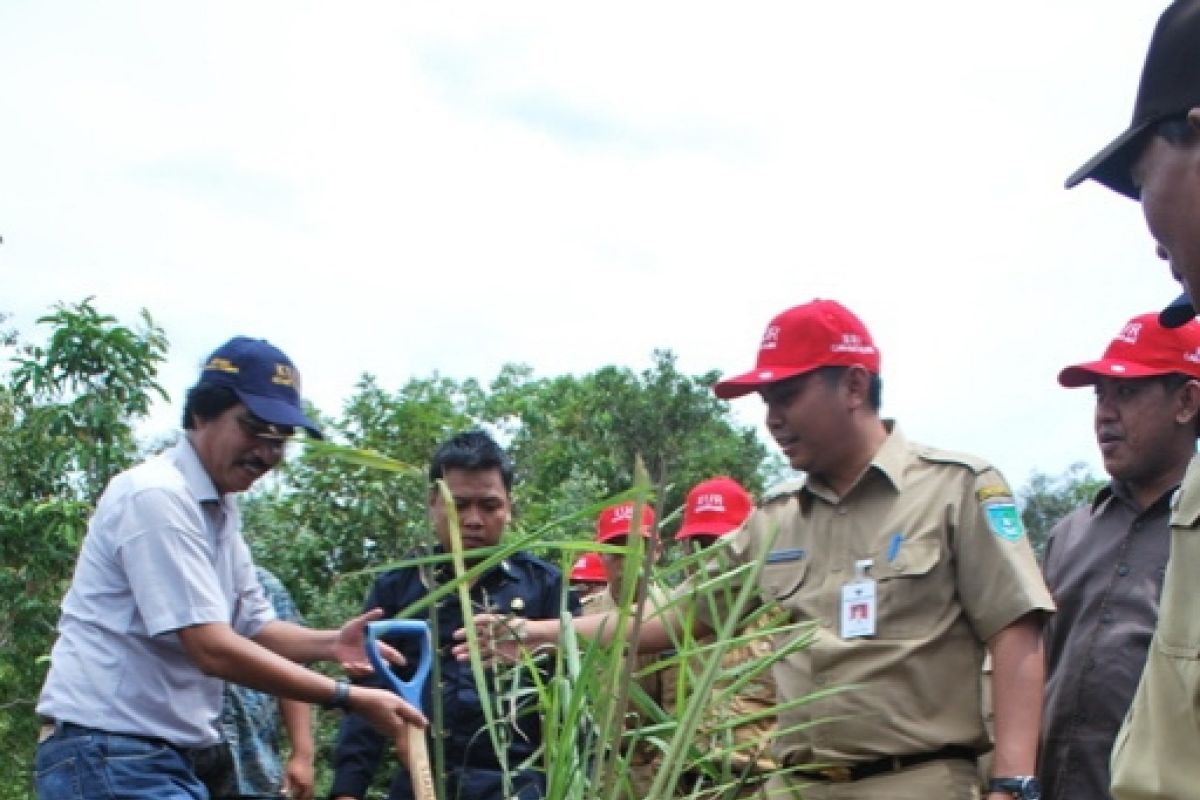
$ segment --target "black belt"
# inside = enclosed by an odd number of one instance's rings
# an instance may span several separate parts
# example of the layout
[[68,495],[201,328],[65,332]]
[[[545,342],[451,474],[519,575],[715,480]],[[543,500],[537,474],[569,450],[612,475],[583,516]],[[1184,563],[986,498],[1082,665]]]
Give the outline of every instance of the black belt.
[[769,774],[753,771],[739,775],[735,769],[734,775],[726,776],[717,779],[700,769],[691,769],[681,772],[677,782],[680,789],[690,794],[698,788],[709,787],[724,783],[747,787],[757,786],[770,778]]
[[851,765],[831,766],[817,769],[797,771],[790,774],[801,778],[838,783],[852,782],[890,772],[894,772],[925,763],[938,760],[967,760],[975,763],[978,755],[974,749],[963,746],[951,745],[929,753],[887,757],[874,761]]

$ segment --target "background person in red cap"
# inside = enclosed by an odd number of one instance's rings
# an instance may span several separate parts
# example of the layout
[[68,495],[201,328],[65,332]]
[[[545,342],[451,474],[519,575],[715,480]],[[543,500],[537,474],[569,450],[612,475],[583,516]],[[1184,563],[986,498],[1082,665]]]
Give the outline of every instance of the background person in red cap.
[[1091,503],[1066,516],[1050,533],[1042,569],[1059,609],[1046,626],[1047,679],[1039,773],[1047,800],[1092,800],[1109,797],[1111,749],[1141,675],[1158,614],[1158,603],[1169,552],[1169,504],[1195,451],[1200,402],[1200,323],[1190,322],[1176,329],[1163,329],[1156,313],[1139,315],[1126,323],[1099,360],[1066,367],[1058,377],[1064,387],[1094,386],[1096,399],[1094,421],[1096,438],[1110,482]]
[[51,664],[36,710],[43,722],[36,758],[36,787],[40,799],[192,800],[208,796],[196,773],[217,754],[223,682],[231,681],[283,697],[355,710],[390,737],[402,733],[403,722],[424,725],[422,715],[390,691],[351,687],[294,663],[330,659],[357,673],[368,672],[362,630],[374,613],[355,618],[338,630],[316,631],[277,619],[255,575],[234,497],[281,462],[286,444],[296,427],[321,435],[302,410],[297,369],[282,352],[264,340],[236,337],[212,353],[187,397],[183,415],[184,437],[172,448],[114,477],[98,501],[62,609]]
[[[989,745],[981,711],[980,675],[985,645],[993,654],[996,719],[995,775],[1001,780],[988,800],[1036,795],[1035,765],[1043,685],[1041,617],[1053,609],[1008,486],[992,467],[980,459],[909,443],[892,422],[880,418],[880,355],[863,322],[835,301],[818,300],[787,310],[771,321],[763,335],[755,370],[716,384],[717,395],[726,399],[757,391],[766,403],[766,424],[794,468],[808,473],[800,488],[769,498],[721,550],[741,563],[762,563],[761,602],[778,604],[793,620],[816,623],[814,643],[790,656],[774,670],[781,709],[773,756],[785,767],[766,784],[770,796],[801,796],[808,800],[864,800],[979,796],[975,754]],[[708,635],[724,605],[718,592],[697,597],[692,584],[683,584],[674,597],[695,614],[694,636]],[[681,625],[686,612],[643,622],[640,646],[648,650],[672,640],[666,624]],[[558,640],[558,622],[528,623],[516,644],[535,647]],[[510,658],[516,648],[512,642],[487,640],[494,621],[480,618],[476,625],[495,653]],[[573,623],[577,633],[593,637],[609,621],[587,616]],[[724,558],[709,561],[710,574],[725,573]],[[807,703],[786,707],[789,702],[814,695]]]
[[589,597],[604,593],[608,585],[608,578],[601,555],[594,552],[589,552],[581,555],[574,563],[569,575],[570,585],[585,606]]
[[[691,780],[676,793],[687,797],[696,786],[741,782],[740,797],[757,793],[762,783],[779,767],[769,755],[776,724],[773,715],[758,716],[773,709],[776,704],[775,684],[768,669],[747,682],[725,703],[709,704],[707,716],[697,733],[706,739],[699,747],[707,756],[714,775],[702,775],[699,770],[692,771]],[[754,510],[753,498],[739,483],[730,477],[719,476],[697,483],[687,494],[681,527],[675,535],[677,541],[705,549],[740,528]],[[720,660],[723,675],[740,677],[740,669],[753,662],[768,659],[773,651],[771,637],[765,634],[759,638],[725,650]],[[684,680],[666,685],[665,707],[673,713],[682,704],[677,696],[699,677],[699,669],[694,667],[684,674]],[[738,631],[744,635],[770,627],[771,617],[765,616]],[[714,692],[726,691],[732,680],[728,678],[712,687]],[[700,646],[712,643],[715,637],[708,635],[694,644]],[[755,718],[730,727],[731,720]]]
[[[1164,325],[1177,325],[1195,315],[1189,297],[1200,291],[1200,0],[1176,0],[1161,15],[1149,45],[1129,127],[1067,180],[1068,188],[1090,178],[1130,198],[1139,200],[1159,256],[1169,261],[1172,274],[1182,281],[1186,293],[1159,317]],[[1155,632],[1141,682],[1113,751],[1113,796],[1121,800],[1195,797],[1200,786],[1200,616],[1196,613],[1194,593],[1200,582],[1200,469],[1187,471],[1171,519],[1172,543]]]
[[[625,546],[635,529],[634,520],[637,513],[637,534],[645,544],[643,559],[630,562],[625,554],[604,552],[601,557],[607,577],[607,584],[604,591],[591,596],[584,601],[583,614],[606,618],[607,613],[618,609],[618,600],[634,590],[624,581],[636,581],[645,559],[654,564],[662,551],[655,531],[656,519],[652,507],[641,504],[639,515],[634,501],[627,501],[604,508],[596,520],[596,543]],[[627,789],[631,798],[644,798],[648,793],[654,778],[654,764],[658,751],[648,743],[633,747],[627,756],[629,785]],[[656,704],[665,708],[666,686],[677,680],[677,669],[657,669],[638,678],[639,685]],[[645,607],[647,615],[666,605],[667,593],[652,579],[647,583]],[[636,668],[639,673],[653,666],[671,646],[667,645],[647,651],[637,657]],[[631,713],[626,716],[626,729],[637,729],[639,714]],[[636,564],[638,570],[625,570],[628,563]]]

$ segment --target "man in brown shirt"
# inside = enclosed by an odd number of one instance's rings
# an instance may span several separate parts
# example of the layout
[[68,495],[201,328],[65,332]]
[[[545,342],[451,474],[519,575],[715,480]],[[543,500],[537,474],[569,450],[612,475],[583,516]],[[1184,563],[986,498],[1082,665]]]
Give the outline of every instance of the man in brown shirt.
[[1113,480],[1090,503],[1067,516],[1050,532],[1043,569],[1058,610],[1046,627],[1047,680],[1039,774],[1047,800],[1096,800],[1109,797],[1110,751],[1138,684],[1157,619],[1159,598],[1168,557],[1170,503],[1194,451],[1200,400],[1200,323],[1192,322],[1175,329],[1163,329],[1156,314],[1143,314],[1127,322],[1099,360],[1065,368],[1058,377],[1064,387],[1094,386],[1096,397],[1094,427],[1105,468]]
[[[979,797],[976,751],[988,745],[981,712],[980,679],[985,646],[993,654],[996,731],[994,774],[999,781],[987,800],[1036,799],[1035,765],[1044,675],[1041,638],[1042,613],[1053,609],[1010,491],[1001,476],[982,459],[909,443],[891,421],[880,418],[880,354],[858,317],[835,301],[818,300],[781,312],[766,328],[754,370],[716,384],[716,394],[724,399],[757,392],[766,404],[766,425],[793,467],[808,474],[800,488],[769,499],[719,551],[740,564],[764,564],[758,581],[759,601],[780,606],[793,621],[810,623],[811,644],[785,656],[774,672],[781,706],[773,756],[785,767],[768,782],[767,796],[811,800],[917,800]],[[678,613],[644,621],[639,642],[644,649],[664,647],[689,610],[696,612],[692,635],[701,636],[728,626],[723,591],[697,596],[698,581],[677,589]],[[516,637],[500,618],[476,617],[481,643],[498,655],[512,657],[519,646],[538,647],[558,641],[559,622],[523,621]],[[601,616],[574,620],[577,633],[592,637],[607,623]],[[707,579],[725,572],[725,559],[713,558]]]

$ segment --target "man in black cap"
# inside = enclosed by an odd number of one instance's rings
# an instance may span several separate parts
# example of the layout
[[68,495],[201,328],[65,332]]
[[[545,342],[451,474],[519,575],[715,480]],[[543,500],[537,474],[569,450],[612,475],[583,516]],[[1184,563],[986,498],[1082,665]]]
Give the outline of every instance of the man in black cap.
[[266,341],[237,336],[212,354],[187,396],[183,417],[184,435],[174,447],[114,477],[97,503],[62,608],[50,668],[36,709],[43,722],[36,757],[36,788],[41,800],[197,800],[208,796],[198,776],[215,753],[224,681],[230,681],[284,697],[353,710],[390,736],[400,734],[404,724],[425,724],[421,713],[390,692],[337,681],[294,663],[318,660],[336,661],[355,675],[370,671],[363,650],[363,629],[379,612],[364,614],[336,630],[316,631],[278,620],[258,581],[243,535],[235,496],[281,462],[286,443],[298,427],[319,438],[321,433],[301,409],[298,374],[289,358]]
[[[1159,317],[1165,327],[1181,325],[1196,314],[1190,300],[1200,288],[1200,0],[1177,0],[1161,15],[1149,46],[1130,127],[1067,180],[1068,188],[1090,178],[1130,198],[1139,200],[1158,252],[1184,286],[1184,294]],[[1142,679],[1113,751],[1113,796],[1119,800],[1154,798],[1195,798],[1200,790],[1200,617],[1195,607],[1194,587],[1200,584],[1200,470],[1194,460],[1183,482],[1171,516],[1172,541],[1157,625]]]

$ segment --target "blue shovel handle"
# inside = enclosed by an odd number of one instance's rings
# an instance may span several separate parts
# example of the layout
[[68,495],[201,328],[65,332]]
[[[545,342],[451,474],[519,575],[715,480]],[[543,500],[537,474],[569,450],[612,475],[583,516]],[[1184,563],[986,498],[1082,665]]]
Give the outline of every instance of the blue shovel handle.
[[[381,676],[392,689],[411,705],[423,711],[422,695],[425,683],[431,668],[432,656],[432,644],[427,622],[412,620],[386,620],[367,623],[365,644],[367,655],[377,674]],[[415,673],[409,681],[402,681],[393,671],[390,664],[384,660],[379,651],[379,639],[387,636],[412,637],[420,637],[420,655]]]

